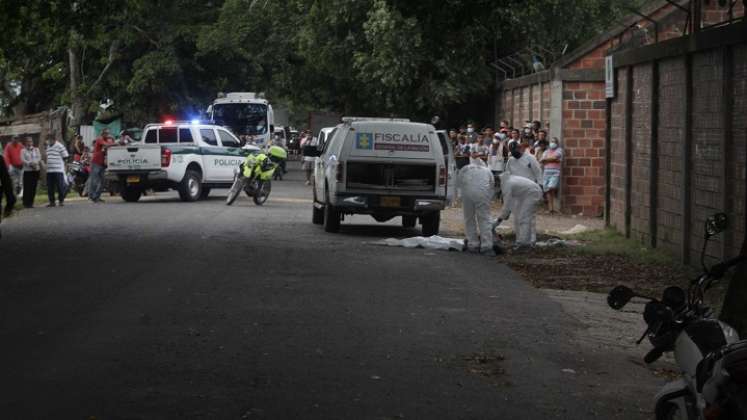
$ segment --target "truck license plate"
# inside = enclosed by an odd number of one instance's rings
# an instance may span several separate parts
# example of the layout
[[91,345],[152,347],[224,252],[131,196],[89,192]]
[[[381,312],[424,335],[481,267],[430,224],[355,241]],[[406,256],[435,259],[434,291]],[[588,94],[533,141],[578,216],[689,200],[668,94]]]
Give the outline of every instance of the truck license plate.
[[383,207],[400,207],[401,204],[400,197],[392,196],[383,196],[380,200],[380,205]]
[[140,177],[138,176],[128,176],[126,180],[126,181],[128,184],[133,183],[139,183],[140,181]]

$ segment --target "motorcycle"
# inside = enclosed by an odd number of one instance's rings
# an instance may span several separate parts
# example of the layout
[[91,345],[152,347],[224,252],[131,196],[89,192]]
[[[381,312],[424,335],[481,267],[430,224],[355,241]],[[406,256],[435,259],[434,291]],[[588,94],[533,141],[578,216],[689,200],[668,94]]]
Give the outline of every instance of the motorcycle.
[[264,204],[269,196],[271,191],[271,180],[275,172],[280,166],[281,159],[274,159],[274,156],[261,155],[249,156],[234,172],[234,181],[227,197],[226,204],[231,205],[235,201],[242,190],[250,197],[252,198],[255,204],[260,206]]
[[76,192],[82,197],[84,194],[85,189],[85,185],[89,176],[89,168],[84,162],[80,161],[74,161],[69,164],[68,171],[68,175],[67,175],[69,183]]
[[712,310],[703,303],[704,295],[732,267],[747,260],[747,256],[741,256],[721,262],[709,268],[705,265],[705,251],[709,240],[727,228],[727,215],[720,213],[708,218],[705,227],[705,238],[701,255],[702,274],[691,282],[687,291],[679,287],[671,286],[665,289],[661,299],[639,294],[624,286],[618,286],[610,291],[607,301],[611,308],[619,310],[634,298],[647,300],[643,315],[647,328],[637,344],[648,338],[654,348],[643,358],[647,365],[657,360],[666,352],[673,352],[677,366],[681,372],[681,378],[665,384],[656,397],[655,419],[728,420],[747,419],[747,340],[740,340],[737,332],[729,325],[714,318]]

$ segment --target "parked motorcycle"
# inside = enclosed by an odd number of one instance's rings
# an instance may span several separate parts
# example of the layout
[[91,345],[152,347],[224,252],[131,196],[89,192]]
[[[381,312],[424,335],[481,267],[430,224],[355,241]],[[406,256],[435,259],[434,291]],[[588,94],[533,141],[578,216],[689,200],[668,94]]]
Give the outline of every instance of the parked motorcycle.
[[714,318],[712,310],[703,304],[704,295],[732,267],[746,260],[745,255],[721,262],[709,268],[705,265],[705,251],[709,240],[727,228],[727,216],[722,213],[711,217],[706,221],[704,245],[701,254],[702,274],[692,281],[687,292],[680,287],[672,286],[665,289],[661,299],[641,295],[624,286],[618,286],[611,290],[607,299],[610,307],[617,310],[622,309],[633,297],[647,300],[643,315],[648,328],[638,342],[647,337],[654,347],[643,359],[648,364],[657,360],[666,352],[673,352],[682,377],[665,385],[656,396],[655,419],[742,420],[747,419],[747,340],[742,340],[731,326]]
[[251,197],[256,205],[263,205],[266,201],[271,191],[271,180],[276,170],[280,167],[280,163],[287,159],[287,154],[284,149],[276,146],[271,146],[266,154],[262,153],[248,156],[242,164],[234,171],[234,181],[227,197],[226,204],[231,205],[237,198],[242,190],[250,197]]
[[84,162],[80,161],[72,161],[68,166],[68,180],[73,189],[81,196],[84,196],[85,185],[89,176],[89,168]]

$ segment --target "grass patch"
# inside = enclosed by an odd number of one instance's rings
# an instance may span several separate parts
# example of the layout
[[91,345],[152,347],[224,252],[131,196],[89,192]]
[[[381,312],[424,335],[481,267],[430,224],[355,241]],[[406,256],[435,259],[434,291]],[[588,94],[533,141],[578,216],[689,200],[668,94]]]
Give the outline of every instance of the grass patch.
[[644,264],[661,264],[672,265],[677,263],[672,256],[666,252],[658,249],[653,249],[645,246],[635,240],[627,238],[615,230],[609,229],[594,230],[572,235],[560,235],[563,239],[581,241],[584,246],[570,248],[572,252],[584,255],[610,255],[621,256],[629,259],[633,262]]

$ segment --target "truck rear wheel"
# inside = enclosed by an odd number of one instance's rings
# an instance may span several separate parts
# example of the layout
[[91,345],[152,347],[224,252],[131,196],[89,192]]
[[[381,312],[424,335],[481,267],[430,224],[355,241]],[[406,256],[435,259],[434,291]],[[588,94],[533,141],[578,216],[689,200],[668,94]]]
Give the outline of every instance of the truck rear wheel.
[[318,225],[320,225],[324,223],[324,212],[323,208],[317,208],[316,206],[312,206],[312,223]]
[[181,200],[187,202],[193,202],[198,200],[202,193],[201,175],[197,171],[191,170],[187,170],[183,179],[180,183],[177,189]]
[[142,190],[138,188],[129,187],[125,186],[121,192],[121,196],[125,202],[136,202],[140,199],[142,194]]
[[429,236],[438,235],[440,226],[440,212],[433,212],[420,217],[421,222],[422,226],[422,232],[423,236]]

